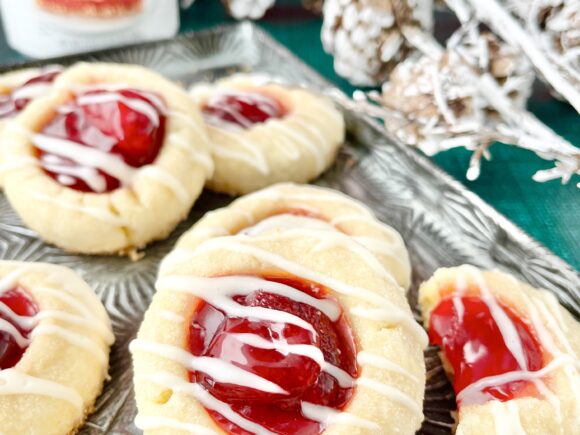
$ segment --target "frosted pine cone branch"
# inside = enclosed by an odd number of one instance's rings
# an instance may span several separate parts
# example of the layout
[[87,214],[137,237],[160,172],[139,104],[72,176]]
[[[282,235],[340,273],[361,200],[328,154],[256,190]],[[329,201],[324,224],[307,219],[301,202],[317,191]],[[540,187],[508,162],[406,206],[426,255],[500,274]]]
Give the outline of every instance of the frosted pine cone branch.
[[[446,0],[450,8],[454,10],[460,19],[471,14],[490,26],[494,32],[501,36],[504,40],[517,47],[526,55],[545,80],[580,113],[580,0]],[[511,14],[512,9],[518,17]]]
[[481,158],[489,158],[489,147],[494,142],[499,141],[533,151],[543,159],[556,162],[553,169],[538,172],[533,178],[537,181],[546,181],[560,177],[565,183],[575,174],[580,174],[580,150],[556,134],[523,108],[531,85],[530,67],[512,48],[500,42],[490,34],[480,35],[474,24],[463,28],[450,39],[447,49],[443,50],[431,36],[419,31],[413,34],[412,29],[405,29],[408,39],[417,43],[418,48],[425,50],[424,54],[411,57],[395,68],[380,94],[358,92],[350,103],[350,108],[383,119],[386,128],[406,144],[416,146],[429,155],[455,147],[463,147],[474,151],[466,177],[473,179],[479,177]]

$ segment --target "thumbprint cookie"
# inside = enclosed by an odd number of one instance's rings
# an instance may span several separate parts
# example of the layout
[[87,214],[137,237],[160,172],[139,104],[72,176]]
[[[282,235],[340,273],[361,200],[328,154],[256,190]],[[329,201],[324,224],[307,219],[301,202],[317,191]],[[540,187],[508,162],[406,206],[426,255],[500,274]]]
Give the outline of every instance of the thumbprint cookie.
[[[57,65],[53,65],[38,69],[32,68],[11,72],[0,76],[0,133],[1,135],[3,125],[20,112],[34,99],[45,95],[51,90],[53,80],[62,72],[63,68]],[[2,183],[2,175],[10,166],[2,163],[2,157],[3,139],[0,135],[0,187]]]
[[230,206],[208,213],[181,237],[167,261],[162,263],[161,274],[172,257],[186,255],[200,243],[209,238],[221,236],[240,234],[255,236],[275,228],[282,229],[299,237],[306,235],[319,238],[321,246],[338,242],[337,234],[344,233],[358,243],[348,245],[360,255],[370,257],[374,255],[377,259],[368,259],[376,271],[388,279],[392,276],[398,285],[406,291],[410,286],[411,268],[408,253],[403,240],[399,233],[389,226],[377,220],[371,210],[361,203],[335,190],[309,185],[301,185],[285,183],[272,186],[237,199]]
[[538,290],[518,281],[510,275],[497,271],[483,272],[470,265],[439,270],[419,289],[419,300],[431,343],[440,347],[444,367],[452,380],[457,402],[457,434],[465,435],[538,434],[578,434],[580,426],[580,378],[578,373],[580,346],[580,325],[565,309],[560,306],[553,295],[544,290]]
[[159,75],[140,66],[108,64],[78,64],[59,76],[50,95],[33,101],[6,129],[6,161],[14,166],[5,175],[5,191],[11,204],[25,223],[47,241],[72,252],[101,254],[132,252],[152,241],[166,237],[176,224],[186,216],[213,170],[207,135],[199,112],[184,91]]
[[233,195],[248,193],[275,183],[287,181],[302,183],[315,179],[332,164],[345,136],[345,127],[342,115],[329,99],[298,88],[269,82],[258,76],[238,74],[218,81],[214,84],[203,84],[194,86],[190,94],[202,112],[213,146],[213,156],[216,166],[214,175],[207,185],[212,190]]
[[0,433],[8,435],[26,434],[65,435],[76,432],[93,408],[96,398],[100,393],[108,371],[109,349],[114,340],[109,318],[100,301],[89,286],[70,269],[49,264],[0,261]]
[[272,229],[254,237],[241,235],[213,238],[200,243],[188,256],[174,259],[168,273],[160,277],[156,285],[157,290],[136,338],[129,347],[133,355],[138,413],[135,424],[147,434],[197,433],[206,434],[414,434],[421,426],[425,371],[422,349],[428,342],[422,327],[415,322],[405,296],[393,282],[377,272],[369,258],[356,254],[355,241],[343,234],[343,241],[321,248],[318,237],[267,237],[278,230]]

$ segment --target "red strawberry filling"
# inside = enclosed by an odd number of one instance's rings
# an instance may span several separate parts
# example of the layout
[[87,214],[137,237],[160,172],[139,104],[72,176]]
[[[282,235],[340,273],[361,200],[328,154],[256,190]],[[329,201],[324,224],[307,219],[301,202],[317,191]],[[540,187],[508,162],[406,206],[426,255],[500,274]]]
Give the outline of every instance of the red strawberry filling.
[[281,118],[285,115],[285,111],[282,105],[274,98],[264,93],[252,92],[240,92],[236,93],[228,93],[220,94],[210,98],[202,110],[206,122],[217,127],[232,125],[246,129],[250,128],[257,124],[263,123],[271,119]]
[[[306,402],[342,410],[353,396],[353,386],[342,387],[337,379],[322,369],[320,364],[311,358],[287,351],[287,346],[306,345],[315,347],[321,351],[325,362],[341,369],[354,378],[358,376],[355,345],[350,327],[342,314],[335,323],[313,306],[258,289],[247,296],[234,296],[234,300],[243,306],[268,308],[292,314],[310,323],[317,334],[292,324],[253,320],[249,318],[231,317],[209,303],[201,302],[196,308],[191,320],[189,334],[189,348],[193,355],[219,358],[278,385],[286,394],[273,393],[242,386],[217,382],[209,376],[201,372],[190,372],[191,381],[201,384],[210,394],[229,405],[239,415],[277,434],[320,434],[324,429],[323,425],[304,416],[302,412],[302,403]],[[283,283],[319,299],[328,299],[327,291],[322,287],[312,283],[283,278],[267,278],[268,280]],[[217,412],[207,410],[225,432],[238,435],[251,434]],[[267,346],[255,347],[255,340],[277,344],[278,350]]]
[[26,341],[28,340],[32,327],[30,318],[38,313],[38,308],[32,297],[22,287],[16,287],[0,293],[0,370],[13,367],[19,362],[27,347]]
[[51,69],[36,76],[28,80],[19,87],[13,90],[9,94],[0,95],[0,119],[13,117],[25,108],[35,96],[41,95],[47,90],[42,86],[38,86],[44,84],[51,84],[60,73],[60,69]]
[[[34,141],[43,167],[46,173],[61,184],[79,191],[100,193],[109,192],[128,184],[132,168],[138,168],[153,162],[159,153],[164,141],[166,119],[164,103],[160,97],[153,93],[128,88],[114,91],[106,90],[93,90],[78,94],[74,100],[59,108],[56,115],[42,130]],[[91,162],[78,153],[63,153],[59,145],[67,142],[96,150],[100,155]],[[109,154],[113,159],[105,159],[102,154]]]
[[[454,374],[453,384],[455,392],[458,396],[458,406],[476,404],[491,400],[507,401],[519,397],[540,395],[532,380],[499,381],[468,394],[460,394],[463,390],[482,379],[517,371],[537,371],[543,367],[542,350],[531,326],[508,307],[497,301],[497,307],[491,307],[479,296],[456,296],[445,297],[432,312],[429,323],[429,334],[431,343],[440,346],[446,361],[451,365]],[[504,338],[508,329],[516,333],[517,339]],[[505,342],[510,341],[510,349]]]

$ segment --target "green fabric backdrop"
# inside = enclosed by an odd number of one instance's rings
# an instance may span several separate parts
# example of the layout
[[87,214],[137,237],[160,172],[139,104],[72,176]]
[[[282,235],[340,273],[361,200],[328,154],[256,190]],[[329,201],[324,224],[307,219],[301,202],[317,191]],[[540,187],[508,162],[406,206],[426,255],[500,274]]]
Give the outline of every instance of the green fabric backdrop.
[[[467,181],[464,176],[469,160],[469,152],[460,149],[447,151],[434,157],[434,162],[542,243],[577,269],[580,269],[580,190],[574,186],[580,181],[578,176],[568,185],[562,186],[556,181],[543,184],[532,182],[531,177],[535,171],[551,166],[531,153],[502,145],[494,145],[492,149],[493,161],[484,163],[482,174],[479,179],[473,182]],[[321,20],[302,9],[298,0],[278,0],[276,5],[259,24],[313,68],[347,92],[352,92],[353,88],[334,73],[331,57],[323,52],[319,36]],[[574,143],[580,143],[580,117],[571,107],[550,97],[544,90],[539,90],[529,104],[530,110],[556,131]],[[217,0],[198,0],[189,10],[182,12],[181,31],[199,30],[231,21]],[[2,37],[0,41],[0,60],[5,64],[23,59],[20,55],[9,49]],[[438,23],[439,31],[446,33],[447,23]]]

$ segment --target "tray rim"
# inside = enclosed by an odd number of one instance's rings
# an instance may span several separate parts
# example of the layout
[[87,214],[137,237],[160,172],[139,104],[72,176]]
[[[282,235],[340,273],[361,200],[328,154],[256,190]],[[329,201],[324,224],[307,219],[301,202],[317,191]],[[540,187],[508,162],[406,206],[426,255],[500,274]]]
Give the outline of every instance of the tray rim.
[[[37,67],[58,63],[69,64],[80,61],[84,61],[92,57],[99,57],[120,52],[124,50],[159,47],[172,43],[185,41],[199,37],[231,31],[247,32],[281,56],[290,59],[305,73],[323,83],[329,88],[351,98],[332,82],[306,63],[302,59],[256,23],[247,20],[237,23],[220,24],[206,29],[183,32],[172,38],[163,39],[123,45],[110,48],[39,60],[26,60],[0,66],[0,74],[20,69]],[[443,183],[464,197],[466,201],[482,212],[485,216],[493,221],[517,242],[529,246],[550,261],[554,267],[573,276],[580,281],[580,272],[501,213],[475,193],[470,190],[458,180],[439,167],[418,150],[404,144],[385,130],[379,121],[367,115],[356,114],[378,134],[385,137],[407,157],[427,171],[433,174]]]

